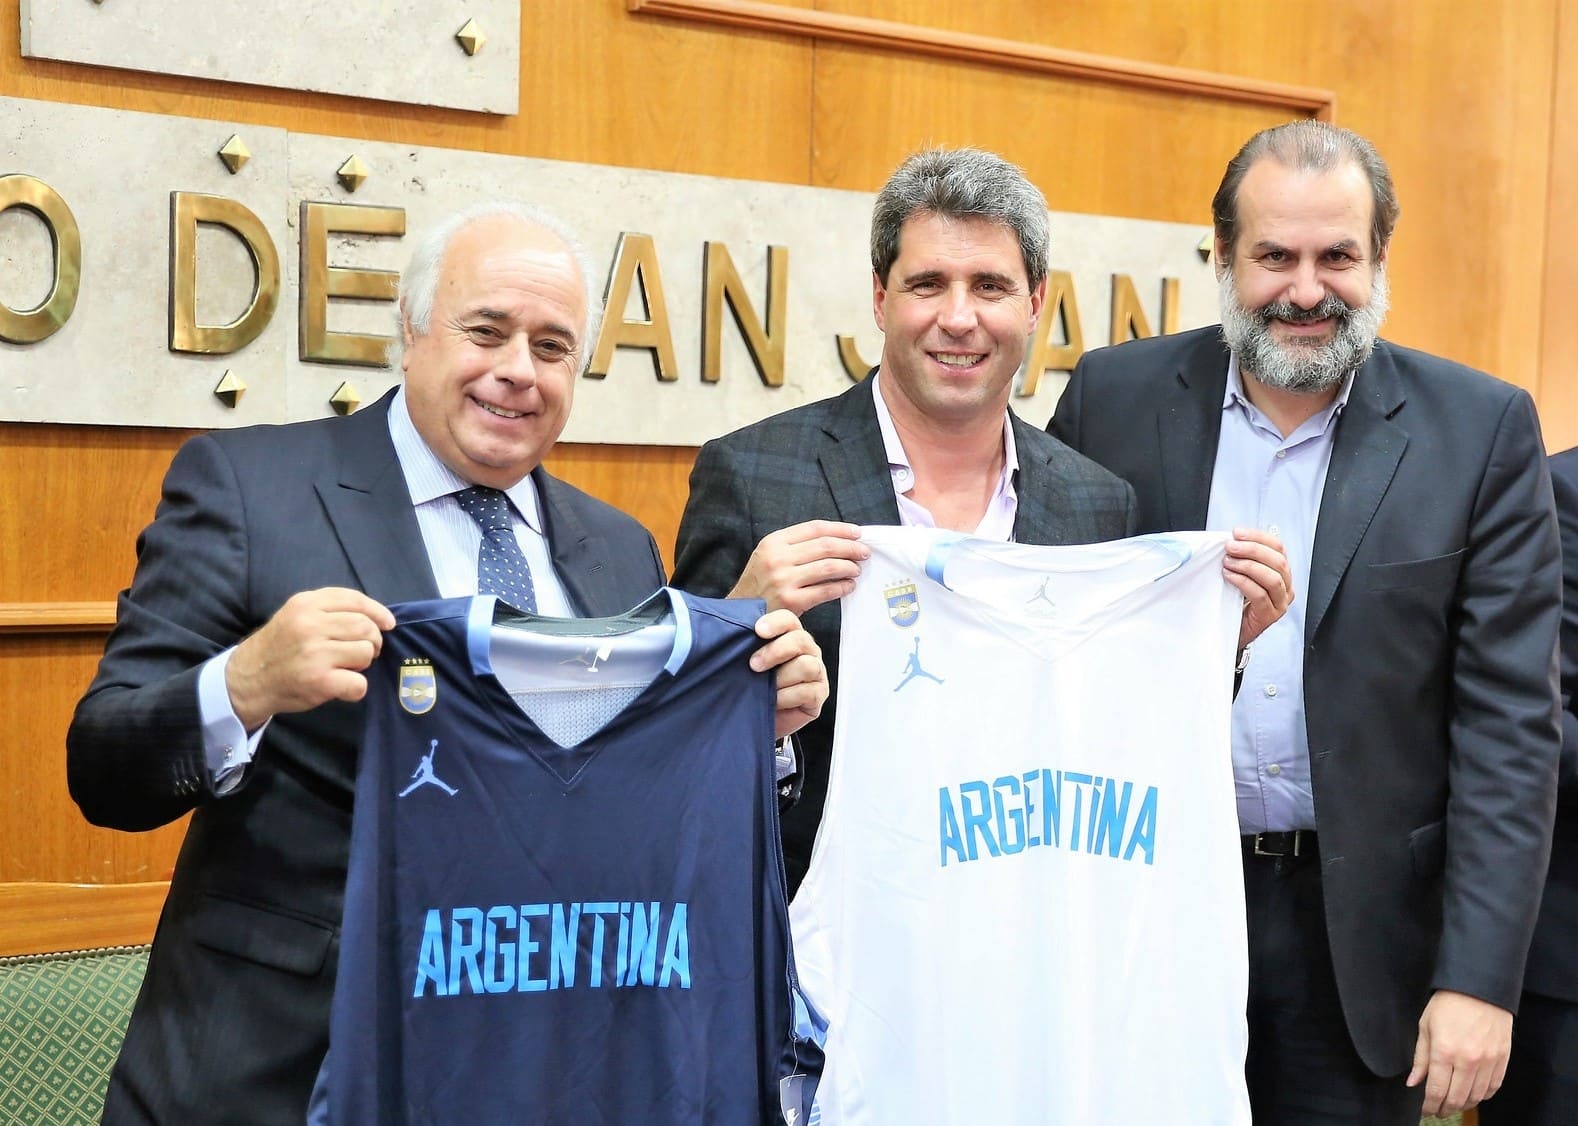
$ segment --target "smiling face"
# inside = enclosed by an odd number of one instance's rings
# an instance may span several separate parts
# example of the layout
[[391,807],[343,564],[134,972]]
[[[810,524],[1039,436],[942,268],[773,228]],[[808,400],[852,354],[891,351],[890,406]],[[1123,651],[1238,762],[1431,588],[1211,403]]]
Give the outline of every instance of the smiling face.
[[1009,227],[978,218],[947,219],[926,211],[911,216],[901,227],[899,251],[886,279],[874,276],[874,309],[877,325],[885,334],[881,367],[884,394],[896,418],[917,413],[936,425],[999,420],[1007,405],[1012,379],[1022,362],[1041,309],[1045,283],[1031,290],[1017,237]]
[[1387,306],[1383,250],[1376,254],[1370,245],[1373,193],[1361,167],[1348,161],[1326,172],[1299,171],[1265,157],[1249,168],[1237,192],[1237,242],[1231,251],[1217,241],[1224,333],[1243,368],[1260,381],[1286,390],[1317,392],[1332,389],[1368,356]]
[[418,333],[403,315],[405,392],[412,421],[424,441],[439,459],[468,482],[508,489],[531,472],[556,441],[568,420],[587,322],[585,290],[573,253],[556,234],[519,218],[499,215],[476,220],[456,233],[442,259],[427,331]]

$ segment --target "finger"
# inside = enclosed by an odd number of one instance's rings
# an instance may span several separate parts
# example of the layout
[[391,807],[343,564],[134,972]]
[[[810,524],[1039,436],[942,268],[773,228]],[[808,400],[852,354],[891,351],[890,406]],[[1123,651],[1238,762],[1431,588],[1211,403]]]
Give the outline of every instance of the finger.
[[1246,613],[1273,619],[1291,603],[1285,591],[1269,590],[1257,579],[1237,572],[1224,571],[1224,579],[1242,595],[1246,604]]
[[1448,1113],[1445,1109],[1454,1080],[1454,1069],[1452,1064],[1445,1059],[1437,1057],[1431,1060],[1425,1086],[1426,1094],[1423,1113],[1432,1116],[1438,1116]]
[[1467,1106],[1472,1105],[1470,1098],[1476,1079],[1476,1068],[1458,1067],[1453,1070],[1452,1077],[1442,1101],[1441,1110],[1435,1113],[1446,1115],[1456,1114]]
[[1508,1054],[1500,1054],[1498,1058],[1490,1079],[1484,1097],[1488,1098],[1495,1094],[1503,1085],[1506,1072],[1508,1068],[1509,1058]]
[[1491,1086],[1493,1069],[1487,1062],[1474,1069],[1472,1077],[1463,1094],[1463,1101],[1455,1108],[1460,1110],[1477,1105],[1491,1094],[1494,1090]]
[[376,641],[367,639],[335,640],[326,642],[315,654],[321,658],[323,664],[334,670],[365,670],[377,656],[380,646]]
[[308,619],[303,628],[309,630],[315,635],[334,640],[353,641],[370,641],[381,645],[382,632],[377,622],[367,615],[359,612],[337,611],[316,615]]
[[749,662],[753,671],[764,672],[777,669],[781,672],[787,665],[803,660],[802,675],[807,668],[813,678],[816,674],[815,670],[821,667],[820,651],[812,640],[808,648],[809,634],[801,636],[805,631],[796,631],[787,635],[771,640],[753,652]]
[[1284,609],[1294,600],[1291,585],[1282,575],[1260,564],[1242,563],[1235,566],[1231,561],[1224,565],[1223,576],[1248,597],[1263,601],[1268,606]]
[[1412,1066],[1405,1082],[1405,1086],[1412,1087],[1417,1086],[1427,1078],[1430,1064],[1429,1053],[1430,1036],[1426,1028],[1422,1025],[1416,1041]]
[[857,540],[861,537],[859,525],[845,522],[817,519],[790,526],[772,535],[784,538],[787,543],[798,543],[821,538],[835,538],[845,540]]
[[1280,553],[1283,549],[1283,543],[1280,536],[1266,529],[1250,527],[1234,527],[1227,549],[1231,552],[1235,549],[1235,545],[1254,544],[1266,545],[1273,548]]
[[775,684],[779,690],[800,685],[809,685],[813,691],[826,691],[825,669],[819,656],[806,654],[797,656],[777,666],[775,674]]
[[800,628],[800,623],[798,616],[790,610],[780,608],[768,611],[758,618],[754,625],[754,631],[758,637],[768,641]]
[[803,614],[819,605],[839,599],[853,592],[856,582],[851,579],[838,582],[826,582],[784,591],[780,596],[779,601],[785,607],[799,614]]
[[337,669],[332,671],[325,681],[328,695],[324,698],[350,702],[362,701],[367,692],[368,683],[366,677],[359,673],[344,669]]
[[780,685],[775,697],[775,706],[778,711],[799,711],[812,718],[818,715],[826,697],[817,682],[803,682],[787,686]]

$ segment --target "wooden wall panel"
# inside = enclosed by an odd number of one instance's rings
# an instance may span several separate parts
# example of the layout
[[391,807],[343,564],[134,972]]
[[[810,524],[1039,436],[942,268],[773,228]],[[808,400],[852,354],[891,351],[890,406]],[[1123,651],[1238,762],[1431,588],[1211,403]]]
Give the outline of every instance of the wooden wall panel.
[[1558,62],[1550,147],[1550,183],[1543,260],[1540,344],[1540,376],[1538,396],[1548,450],[1554,452],[1578,445],[1578,333],[1575,329],[1574,305],[1578,298],[1578,0],[1560,0],[1558,36]]
[[[1250,0],[1169,0],[1155,3],[982,5],[964,0],[821,0],[828,11],[1041,42],[1057,47],[1335,90],[1338,122],[1371,137],[1392,166],[1404,208],[1391,263],[1393,307],[1387,337],[1467,362],[1532,389],[1536,381],[1541,273],[1515,246],[1538,247],[1544,238],[1555,0],[1507,5],[1448,4],[1331,0],[1316,16]],[[1057,208],[1208,224],[1209,200],[1226,161],[1253,129],[1287,118],[1203,98],[1167,99],[1100,85],[1027,78],[998,68],[912,64],[900,56],[827,46],[818,49],[814,169],[819,183],[867,191],[877,186],[899,155],[930,142],[974,143],[1000,149],[1025,165]]]

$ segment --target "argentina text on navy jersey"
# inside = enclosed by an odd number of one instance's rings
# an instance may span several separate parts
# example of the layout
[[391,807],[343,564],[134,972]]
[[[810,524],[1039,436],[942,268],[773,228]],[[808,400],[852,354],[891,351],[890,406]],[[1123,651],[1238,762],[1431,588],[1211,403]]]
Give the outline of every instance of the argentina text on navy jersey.
[[695,599],[667,589],[620,619],[550,619],[508,611],[486,597],[404,603],[369,674],[368,719],[358,771],[351,855],[329,1047],[308,1120],[327,1123],[734,1124],[779,1122],[780,1077],[794,1065],[795,1004],[774,782],[772,676],[749,670],[760,602]]

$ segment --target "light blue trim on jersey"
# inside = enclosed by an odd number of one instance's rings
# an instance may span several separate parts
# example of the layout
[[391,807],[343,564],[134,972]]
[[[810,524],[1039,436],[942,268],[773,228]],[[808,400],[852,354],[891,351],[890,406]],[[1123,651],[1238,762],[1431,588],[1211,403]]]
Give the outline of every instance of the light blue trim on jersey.
[[498,599],[492,595],[476,595],[469,605],[466,631],[468,654],[473,675],[480,676],[490,674],[492,670],[490,651],[491,645],[491,631]]
[[[1159,550],[1171,556],[1171,565],[1153,577],[1152,581],[1161,581],[1188,563],[1193,556],[1193,549],[1180,539],[1164,533],[1133,537],[1129,542]],[[939,538],[929,549],[924,568],[927,577],[945,589],[953,590],[946,579],[945,574],[947,565],[959,545],[972,538],[961,533]]]
[[826,1019],[813,1007],[809,1001],[797,987],[791,987],[793,1011],[793,1034],[796,1041],[813,1043],[819,1048],[825,1047],[829,1025]]
[[926,576],[946,589],[951,589],[945,578],[946,564],[956,546],[968,537],[961,534],[956,534],[951,536],[939,537],[929,550],[925,565]]
[[[473,675],[486,675],[494,672],[491,657],[491,636],[498,599],[492,595],[473,596],[468,610],[466,632],[469,661]],[[694,645],[694,635],[691,621],[692,609],[679,590],[664,587],[635,609],[634,613],[654,604],[667,593],[675,628],[674,646],[662,670],[676,676],[684,665]]]
[[1172,574],[1189,562],[1193,555],[1193,550],[1180,540],[1165,534],[1155,534],[1139,538],[1147,540],[1152,545],[1165,551],[1170,549],[1174,556],[1174,565],[1154,577],[1152,581],[1159,581]]
[[693,644],[693,631],[691,623],[691,609],[682,593],[677,589],[666,587],[659,594],[666,592],[669,596],[673,612],[676,633],[672,653],[663,669],[671,675],[677,675],[687,660]]

